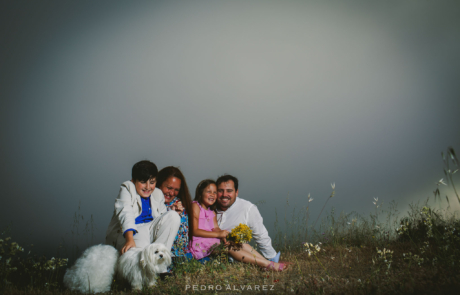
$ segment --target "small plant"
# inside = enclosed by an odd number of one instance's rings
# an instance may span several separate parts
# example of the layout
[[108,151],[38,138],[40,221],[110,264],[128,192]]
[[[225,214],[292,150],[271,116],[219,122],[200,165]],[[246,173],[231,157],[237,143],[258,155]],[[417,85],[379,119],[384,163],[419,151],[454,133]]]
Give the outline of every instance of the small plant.
[[[33,256],[30,251],[25,255],[24,248],[12,241],[11,236],[4,239],[0,239],[0,290],[16,286],[44,289],[56,288],[61,285],[64,267],[67,266],[68,259],[56,258],[47,259],[44,256],[40,257]],[[10,231],[6,230],[2,235]]]
[[409,228],[409,220],[406,218],[405,218],[401,220],[400,225],[396,230],[396,231],[399,236],[403,236],[407,235]]
[[335,183],[332,183],[331,185],[332,191],[331,195],[328,197],[319,214],[318,217],[315,222],[313,226],[313,228],[314,228],[322,213],[325,207],[329,200],[335,196]]
[[11,284],[10,277],[11,279],[12,274],[18,270],[17,267],[18,258],[16,254],[19,252],[23,252],[24,248],[20,247],[16,242],[11,242],[11,236],[4,239],[0,239],[0,271],[1,285],[5,286]]
[[306,249],[305,251],[307,252],[309,257],[312,255],[315,255],[321,251],[321,246],[320,248],[321,242],[317,243],[319,244],[313,245],[312,243],[308,243],[308,242],[304,244],[304,245]]
[[419,255],[413,254],[410,252],[408,253],[403,253],[403,259],[411,264],[412,263],[414,263],[420,267],[424,262],[425,261],[423,257],[422,259]]
[[[460,203],[460,197],[456,189],[453,179],[454,174],[456,174],[459,170],[460,163],[453,148],[449,147],[447,151],[447,158],[442,152],[442,158],[445,166],[444,171],[445,176],[449,183],[452,187],[459,203]],[[451,167],[452,164],[455,167]],[[448,199],[446,195],[447,200],[448,202]]]
[[386,273],[387,275],[391,267],[393,256],[394,251],[385,248],[382,250],[378,250],[380,249],[376,248],[377,253],[377,257],[374,259],[372,259],[373,264],[378,266],[377,272],[380,271],[380,268],[383,264],[386,268]]
[[422,220],[425,225],[426,225],[427,229],[426,233],[428,238],[433,238],[433,228],[432,213],[431,209],[426,206],[425,205],[422,209],[421,213],[422,215]]

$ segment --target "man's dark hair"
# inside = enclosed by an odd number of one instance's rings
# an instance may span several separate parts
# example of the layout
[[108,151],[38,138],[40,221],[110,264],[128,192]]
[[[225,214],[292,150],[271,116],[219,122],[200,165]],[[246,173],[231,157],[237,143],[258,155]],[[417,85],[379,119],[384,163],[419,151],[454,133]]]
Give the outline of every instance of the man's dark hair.
[[156,178],[158,174],[158,170],[156,165],[153,163],[147,160],[142,160],[144,161],[137,162],[132,168],[132,180],[135,181],[141,181],[143,182],[153,178]]
[[239,190],[238,189],[238,179],[235,177],[231,175],[226,174],[224,175],[219,177],[216,181],[216,185],[218,186],[222,183],[227,182],[230,180],[232,180],[234,184],[235,191]]

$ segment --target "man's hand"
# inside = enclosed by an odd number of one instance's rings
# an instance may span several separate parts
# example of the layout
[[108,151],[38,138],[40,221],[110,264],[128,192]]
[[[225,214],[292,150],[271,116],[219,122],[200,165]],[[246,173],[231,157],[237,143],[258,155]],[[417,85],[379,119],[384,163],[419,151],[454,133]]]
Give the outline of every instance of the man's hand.
[[136,246],[136,245],[133,238],[133,231],[129,231],[125,233],[125,236],[126,242],[122,249],[121,248],[121,253],[122,255],[131,248],[135,248]]

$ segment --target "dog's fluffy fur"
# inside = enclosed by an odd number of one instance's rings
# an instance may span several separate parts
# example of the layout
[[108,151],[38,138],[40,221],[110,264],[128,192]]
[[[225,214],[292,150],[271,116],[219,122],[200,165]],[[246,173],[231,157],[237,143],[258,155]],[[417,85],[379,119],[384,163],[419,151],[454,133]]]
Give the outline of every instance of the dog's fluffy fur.
[[75,291],[79,291],[83,293],[97,293],[110,291],[111,286],[116,269],[119,256],[119,252],[112,246],[102,244],[93,246],[84,251],[83,255],[79,258],[78,258],[73,266],[67,270],[64,276],[64,285],[71,290]]
[[166,248],[163,244],[154,243],[144,248],[131,248],[118,259],[118,274],[129,281],[131,283],[131,287],[136,290],[141,290],[143,285],[150,287],[154,286],[156,283],[157,274],[162,273],[167,271],[167,267],[171,264],[170,250]]
[[111,286],[115,272],[130,282],[133,289],[141,290],[144,285],[150,287],[155,286],[157,274],[167,271],[167,267],[171,264],[171,260],[170,251],[162,244],[151,244],[143,248],[131,248],[120,257],[118,252],[114,247],[107,245],[98,245],[88,248],[72,267],[67,270],[64,276],[64,285],[72,291],[78,291],[84,293],[97,293],[110,291]]

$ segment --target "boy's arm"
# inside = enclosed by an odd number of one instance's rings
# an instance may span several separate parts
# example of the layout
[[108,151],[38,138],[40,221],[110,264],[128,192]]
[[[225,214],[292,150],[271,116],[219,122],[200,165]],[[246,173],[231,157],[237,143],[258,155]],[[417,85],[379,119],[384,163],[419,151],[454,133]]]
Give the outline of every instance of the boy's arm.
[[136,246],[133,236],[134,236],[134,232],[132,231],[127,231],[124,236],[126,240],[126,242],[122,249],[121,250],[121,254],[123,254],[131,248],[135,248]]
[[126,241],[124,245],[121,250],[121,255],[131,248],[136,247],[133,236],[137,232],[137,228],[135,224],[135,213],[133,207],[133,203],[138,202],[131,193],[129,189],[135,189],[134,185],[131,186],[129,182],[122,183],[122,185],[119,193],[115,202],[115,212],[120,224],[121,229]]
[[[137,233],[137,227],[135,223],[135,213],[133,207],[133,202],[135,203],[136,201],[133,197],[128,189],[129,185],[125,182],[121,187],[120,191],[117,198],[115,202],[115,210],[116,214],[121,226],[122,233],[125,235],[128,233],[126,231],[130,229]],[[134,184],[131,188],[135,189]]]

